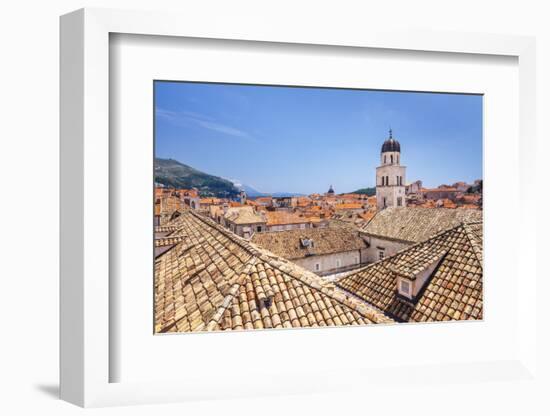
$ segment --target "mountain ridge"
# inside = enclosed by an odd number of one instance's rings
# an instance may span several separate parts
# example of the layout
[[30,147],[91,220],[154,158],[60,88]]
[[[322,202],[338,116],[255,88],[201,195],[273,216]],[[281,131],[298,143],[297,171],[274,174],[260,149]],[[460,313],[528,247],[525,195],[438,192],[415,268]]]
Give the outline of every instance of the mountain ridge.
[[188,165],[182,163],[174,159],[155,158],[154,173],[154,182],[168,187],[189,189],[194,188],[198,189],[200,195],[204,197],[212,197],[235,198],[241,193],[238,188],[229,180],[200,171]]

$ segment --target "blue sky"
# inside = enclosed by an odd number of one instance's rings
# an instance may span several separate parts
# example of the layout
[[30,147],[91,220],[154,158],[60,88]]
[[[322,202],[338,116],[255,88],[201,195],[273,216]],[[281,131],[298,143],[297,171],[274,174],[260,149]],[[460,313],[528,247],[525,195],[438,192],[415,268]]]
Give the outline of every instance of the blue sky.
[[469,95],[330,89],[232,85],[156,81],[155,86],[155,151],[157,157],[174,159],[207,173],[239,181],[265,193],[282,192],[310,193],[327,191],[331,183],[338,194],[375,185],[375,169],[379,164],[380,149],[391,125],[394,137],[401,143],[401,163],[407,166],[407,183],[421,178],[427,188],[463,180],[469,182],[482,177],[482,96]]

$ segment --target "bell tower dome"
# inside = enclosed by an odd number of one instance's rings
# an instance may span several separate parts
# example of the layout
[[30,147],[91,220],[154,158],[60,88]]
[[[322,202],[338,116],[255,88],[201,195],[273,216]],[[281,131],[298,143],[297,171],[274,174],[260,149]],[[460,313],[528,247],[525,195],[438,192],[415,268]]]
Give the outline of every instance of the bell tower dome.
[[401,152],[400,142],[393,138],[393,132],[390,127],[389,136],[384,142],[381,149],[380,158],[380,166],[376,168],[376,185],[377,209],[383,209],[387,207],[399,207],[406,206],[405,191],[405,175],[406,167],[400,164]]

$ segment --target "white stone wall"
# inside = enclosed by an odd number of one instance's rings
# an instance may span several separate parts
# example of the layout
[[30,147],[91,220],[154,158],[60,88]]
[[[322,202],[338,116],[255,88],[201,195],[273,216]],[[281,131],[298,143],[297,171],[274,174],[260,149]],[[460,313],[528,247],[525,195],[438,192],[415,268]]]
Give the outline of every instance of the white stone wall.
[[[328,274],[337,273],[341,269],[360,264],[364,260],[361,256],[360,250],[351,251],[331,254],[316,256],[311,256],[296,260],[292,260],[292,262],[301,266],[304,268],[317,274]],[[319,264],[319,270],[316,269],[316,264]],[[337,261],[341,262],[338,268]]]
[[296,224],[287,224],[275,225],[267,226],[267,231],[282,231],[287,230],[302,229],[311,228],[311,223],[300,223]]
[[381,165],[399,165],[401,161],[400,158],[400,152],[383,152],[385,153],[381,153],[380,162]]
[[[389,207],[398,206],[397,198],[401,198],[401,206],[406,206],[405,190],[406,176],[406,166],[386,164],[376,168],[376,187],[377,205],[378,209],[382,209],[385,207]],[[382,185],[384,176],[388,178],[388,184]],[[392,154],[398,152],[388,152],[387,154]],[[398,177],[401,177],[401,182],[398,182]],[[384,197],[386,200],[386,204],[384,207]]]
[[[256,232],[266,232],[266,225],[262,223],[248,224],[237,224],[229,223],[229,229],[236,234],[242,237],[249,238]],[[257,230],[259,226],[260,230]]]
[[422,181],[418,180],[408,185],[406,190],[407,194],[417,194],[421,192],[422,186]]
[[365,250],[366,262],[372,263],[380,260],[380,252],[383,251],[384,253],[384,258],[389,257],[395,254],[399,251],[409,246],[410,244],[395,241],[391,240],[386,240],[381,238],[365,235],[364,237],[370,246]]
[[[385,186],[383,187],[377,187],[376,191],[377,201],[377,209],[383,209],[386,207],[391,207],[398,206],[398,198],[401,198],[401,206],[406,206],[405,186]],[[384,207],[384,198],[386,198],[386,204]]]
[[191,209],[198,210],[200,209],[200,199],[199,197],[181,196],[180,198],[183,203],[187,206],[191,208]]

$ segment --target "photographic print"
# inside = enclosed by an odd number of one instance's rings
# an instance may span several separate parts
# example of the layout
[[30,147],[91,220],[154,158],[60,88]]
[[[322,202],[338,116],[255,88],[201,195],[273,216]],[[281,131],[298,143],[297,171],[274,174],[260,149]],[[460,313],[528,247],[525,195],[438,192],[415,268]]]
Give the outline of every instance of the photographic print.
[[190,82],[154,81],[154,301],[154,333],[172,333],[457,321],[483,319],[483,99],[482,95]]

